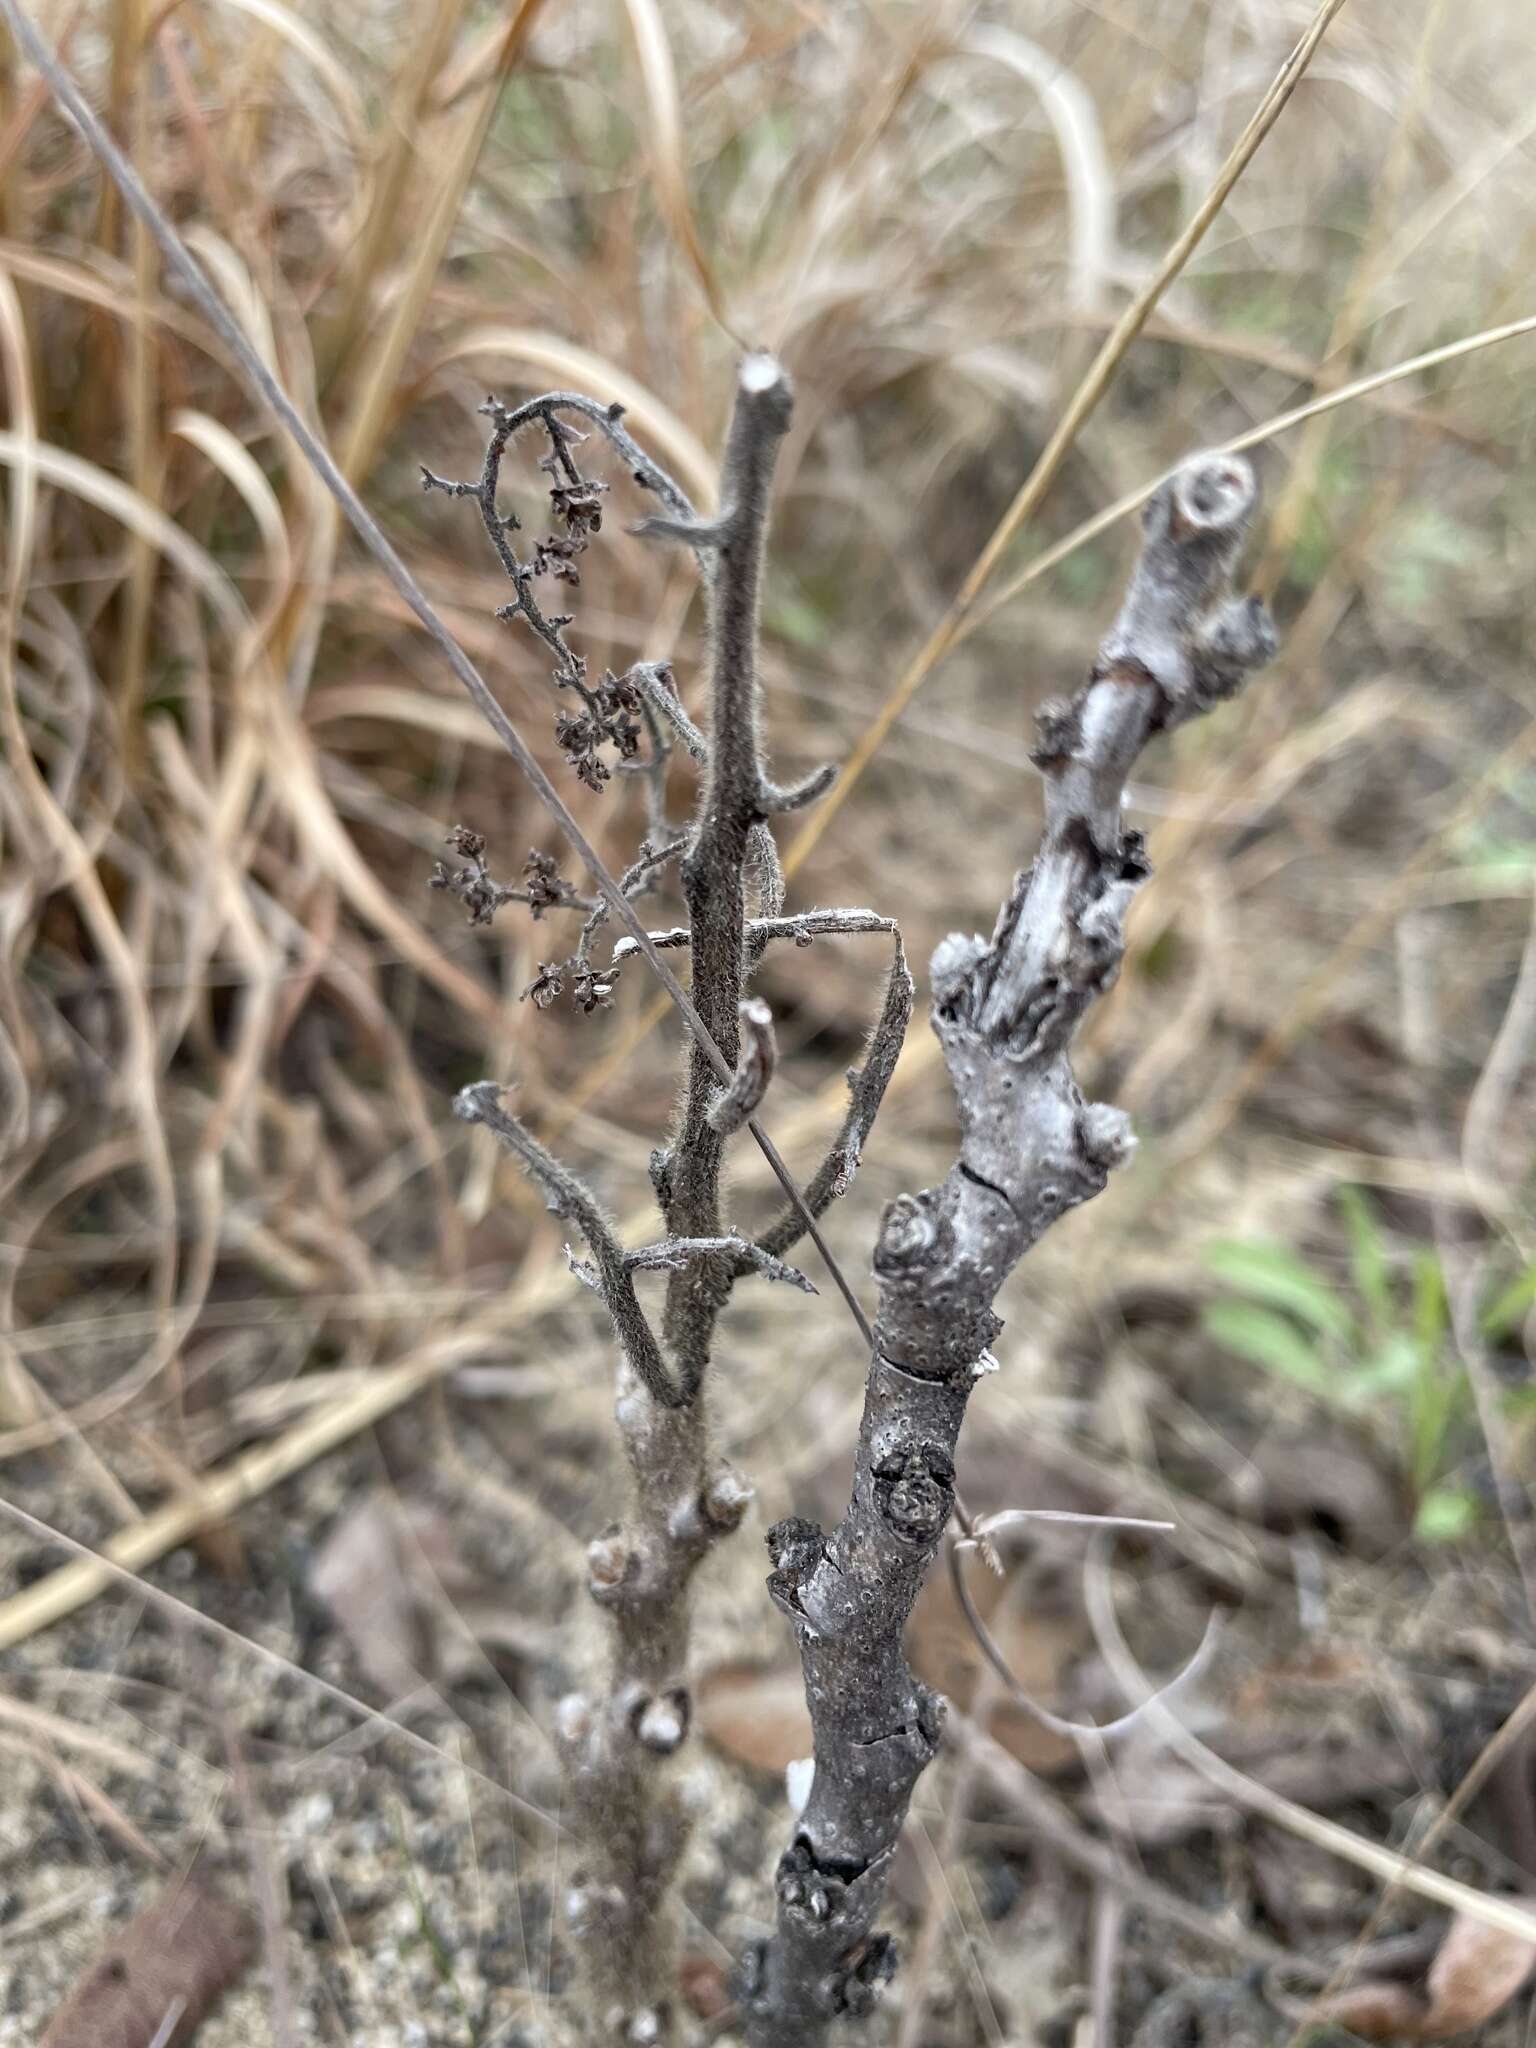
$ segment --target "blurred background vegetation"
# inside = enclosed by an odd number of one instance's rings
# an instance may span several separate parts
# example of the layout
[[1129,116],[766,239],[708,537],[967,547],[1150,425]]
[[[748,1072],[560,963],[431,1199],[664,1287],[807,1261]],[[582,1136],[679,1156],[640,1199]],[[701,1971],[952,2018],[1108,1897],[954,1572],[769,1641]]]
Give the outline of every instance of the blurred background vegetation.
[[[1536,693],[1531,674],[1533,337],[1499,331],[1532,315],[1536,63],[1522,6],[1348,0],[1284,111],[939,658],[913,665],[1065,411],[1104,336],[1192,216],[1309,17],[1291,2],[946,5],[232,0],[40,0],[34,10],[211,276],[620,868],[643,830],[636,789],[579,790],[555,745],[547,657],[493,612],[507,595],[468,508],[421,494],[420,471],[477,472],[483,399],[565,386],[623,402],[634,435],[707,500],[740,341],[777,349],[797,379],[765,616],[771,740],[785,780],[827,758],[856,764],[792,849],[792,905],[863,903],[900,917],[918,971],[944,931],[985,920],[1038,825],[1029,718],[1090,660],[1135,549],[1135,518],[1099,519],[1194,447],[1251,435],[1267,494],[1252,572],[1280,618],[1282,654],[1246,697],[1150,754],[1132,800],[1158,872],[1136,908],[1123,980],[1086,1035],[1082,1084],[1135,1114],[1138,1162],[1025,1263],[963,1476],[974,1503],[1168,1511],[1181,1533],[1133,1563],[1150,1662],[1172,1665],[1214,1596],[1244,1603],[1231,1663],[1264,1727],[1376,1729],[1378,1777],[1348,1786],[1364,1833],[1401,1831],[1531,1681],[1531,1331]],[[641,1229],[647,1156],[669,1114],[678,1031],[631,966],[609,1011],[540,1013],[518,993],[571,939],[514,911],[477,930],[425,886],[453,823],[485,833],[498,874],[558,844],[543,813],[27,68],[0,40],[0,344],[6,607],[0,693],[0,1491],[281,1653],[377,1696],[310,1569],[361,1494],[452,1523],[469,1561],[435,1558],[434,1597],[478,1614],[464,1699],[435,1666],[434,1739],[542,1798],[548,1702],[579,1660],[578,1561],[613,1484],[602,1337],[535,1192],[449,1118],[451,1090],[491,1074]],[[48,1760],[20,1763],[0,1854],[38,1933],[13,1967],[39,2013],[90,1943],[80,1863],[123,1911],[160,1858],[260,1838],[287,1886],[286,1961],[229,2008],[236,2039],[456,2039],[558,2038],[563,1967],[542,1840],[514,1875],[419,1838],[465,1830],[463,1780],[380,1749],[321,1823],[303,1821],[301,1762],[338,1736],[296,1689],[263,1685],[212,1651],[36,1539],[5,1531],[0,1630],[15,1700],[147,1745],[148,1776],[76,1758],[124,1828],[63,1798]],[[923,1972],[917,2041],[1073,2040],[1088,1911],[1001,1826],[943,1836],[966,1802],[940,1782],[922,1823],[981,1874],[907,1886]],[[845,1474],[864,1370],[834,1303],[779,1291],[733,1308],[718,1426],[773,1515],[816,1510]],[[858,938],[779,950],[762,971],[784,1058],[768,1125],[802,1173],[834,1133],[885,962]],[[627,535],[644,503],[607,469],[613,507],[568,608],[593,673],[666,656],[696,710],[700,613],[691,567]],[[737,1724],[711,1750],[722,1836],[693,1888],[704,1971],[761,1915],[783,1793]],[[880,1201],[948,1163],[952,1114],[924,1029],[916,1027],[834,1245],[861,1274]],[[738,1687],[785,1652],[748,1540],[704,1597],[704,1642]],[[1100,1712],[1093,1647],[1058,1625],[1017,1649],[1045,1696]],[[223,1778],[229,1727],[246,1728],[259,1789],[179,1804],[177,1756]],[[1318,1904],[1297,1878],[1293,1946],[1359,1931],[1370,1885]],[[1071,1546],[1019,1551],[1036,1612],[1076,1610]],[[1114,1980],[1124,2039],[1167,1977],[1152,1928]],[[1245,1883],[1227,1843],[1174,1872],[1216,1906]],[[335,1906],[345,1859],[376,1864],[373,1905]],[[1497,1888],[1513,1852],[1484,1842],[1463,1873]],[[1265,423],[1359,382],[1368,387],[1276,433]],[[489,1967],[515,1896],[522,1961]],[[742,1214],[768,1195],[743,1158]]]

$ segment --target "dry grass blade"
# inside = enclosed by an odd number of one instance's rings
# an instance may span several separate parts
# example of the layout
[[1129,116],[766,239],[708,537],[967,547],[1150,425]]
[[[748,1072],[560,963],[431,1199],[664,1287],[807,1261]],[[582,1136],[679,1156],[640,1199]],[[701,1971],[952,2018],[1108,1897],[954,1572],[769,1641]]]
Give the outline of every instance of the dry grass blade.
[[279,0],[221,0],[224,4],[271,30],[299,54],[325,84],[344,127],[350,147],[359,157],[365,153],[368,124],[363,101],[354,80],[313,28]]
[[[464,1320],[395,1364],[369,1373],[274,1439],[247,1452],[222,1469],[201,1475],[196,1488],[149,1512],[105,1543],[101,1561],[86,1552],[0,1603],[0,1651],[8,1650],[71,1614],[109,1588],[118,1573],[138,1571],[192,1538],[201,1528],[217,1524],[394,1412],[452,1373],[487,1356],[506,1358],[508,1329],[525,1328],[570,1293],[569,1277],[553,1265],[526,1279],[508,1299]],[[839,1080],[786,1132],[789,1142],[822,1141],[845,1113],[846,1086]],[[648,1211],[628,1217],[619,1234],[627,1242],[637,1242],[653,1221]],[[409,1305],[402,1301],[398,1310],[385,1303],[382,1313],[391,1318]]]
[[17,454],[11,466],[9,528],[6,545],[6,595],[10,612],[6,630],[14,631],[16,615],[26,586],[36,534],[38,482],[32,451],[38,440],[36,411],[25,326],[19,298],[9,274],[0,270],[0,357],[3,361],[10,416],[15,423]]
[[[115,1570],[137,1572],[208,1526],[219,1522],[416,1396],[459,1365],[504,1348],[504,1335],[492,1324],[482,1329],[470,1324],[364,1381],[275,1439],[245,1454],[224,1470],[202,1476],[196,1489],[160,1506],[111,1538],[103,1549],[103,1563],[86,1553],[0,1604],[0,1650],[10,1648],[72,1612],[112,1584]],[[552,1294],[561,1282],[551,1274],[546,1294]],[[540,1305],[537,1294],[529,1300],[530,1313]]]
[[[1208,1142],[1314,1013],[1312,1005],[1335,981],[1340,968],[1395,917],[1418,874],[1493,787],[1506,779],[1524,757],[1525,745],[1517,742],[1473,787],[1445,827],[1428,840],[1411,874],[1399,877],[1396,893],[1381,910],[1369,913],[1346,942],[1348,951],[1334,956],[1303,994],[1303,1000],[1255,1053],[1243,1077],[1201,1130],[1200,1143]],[[1536,315],[1529,315],[1456,340],[1367,375],[1270,418],[1217,446],[1219,452],[1237,453],[1258,446],[1293,427],[1429,370],[1536,331]],[[959,646],[1024,592],[1095,539],[1138,511],[1173,472],[1165,471],[1107,506],[1045,549],[996,592],[956,621],[948,650]],[[632,1024],[615,1050],[586,1074],[571,1101],[554,1113],[553,1130],[607,1085],[668,1011],[660,1000]],[[784,860],[787,874],[814,849],[814,832],[838,801],[860,758],[857,750],[843,776]],[[939,1055],[931,1042],[924,1039],[909,1042],[893,1085],[898,1093],[935,1069]],[[863,759],[865,766],[899,715],[899,706]]]
[[958,1722],[956,1739],[966,1759],[974,1765],[1005,1805],[1015,1810],[1024,1826],[1018,1829],[991,1823],[972,1823],[978,1833],[1005,1841],[1018,1836],[1028,1845],[1042,1838],[1073,1865],[1101,1884],[1113,1888],[1156,1921],[1177,1927],[1217,1949],[1229,1949],[1255,1963],[1274,1964],[1284,1960],[1284,1952],[1268,1938],[1239,1925],[1228,1916],[1208,1913],[1145,1875],[1114,1846],[1083,1829],[1065,1802],[970,1717]]
[[1091,96],[1068,68],[1020,33],[994,25],[983,25],[969,32],[962,53],[1001,65],[1027,81],[1039,94],[1057,137],[1069,196],[1071,303],[1076,312],[1092,312],[1101,301],[1115,256],[1116,216],[1113,180],[1097,111]]
[[1181,273],[1294,92],[1344,0],[1323,0],[1305,35],[1292,51],[1241,134],[1213,184],[1146,284],[1136,293],[1107,336],[1022,485],[976,559],[953,600],[857,742],[835,789],[797,838],[784,860],[787,874],[798,871],[926,678],[956,643],[961,628],[1005,552],[1040,505],[1082,429],[1107,392],[1121,362],[1171,284]]
[[[1536,1728],[1536,1685],[1527,1691],[1484,1746],[1449,1797],[1414,1844],[1415,1856],[1422,1857],[1443,1838],[1497,1771],[1529,1741],[1531,1729]],[[1402,1881],[1390,1880],[1347,1956],[1336,1966],[1314,2004],[1313,2011],[1350,1981],[1359,1968],[1369,1946],[1386,1921]],[[1284,2047],[1301,2048],[1311,2022],[1303,2019]]]
[[[511,720],[311,427],[237,325],[182,241],[58,61],[13,0],[0,0],[0,10],[68,113],[241,364],[244,371],[298,445],[406,603],[428,631],[642,953],[722,1084],[730,1081],[732,1070],[689,997],[654,945],[648,929]],[[386,929],[402,924],[344,834],[330,829],[334,817],[312,774],[304,784],[307,817],[338,870]],[[795,1181],[757,1117],[746,1125],[786,1195],[805,1217],[807,1232],[863,1335],[868,1329],[856,1296],[832,1254]],[[428,972],[450,984],[470,1014],[484,1015],[490,1005],[475,983],[444,962],[409,929],[400,939],[412,955],[425,954]],[[91,467],[59,455],[62,465],[89,471]],[[307,766],[301,752],[294,768]]]
[[[249,347],[360,495],[602,860],[626,878],[636,823],[670,832],[700,774],[713,608],[688,553],[643,546],[623,460],[591,445],[604,537],[555,601],[591,678],[670,658],[682,722],[660,773],[565,781],[544,659],[515,622],[494,621],[490,561],[419,494],[416,456],[469,474],[474,407],[571,387],[623,410],[622,426],[717,527],[714,454],[734,353],[721,307],[799,386],[762,592],[763,733],[787,780],[847,757],[919,655],[919,690],[886,730],[848,810],[785,892],[783,928],[844,902],[899,911],[914,964],[975,919],[977,877],[1016,860],[1047,787],[1028,772],[1029,715],[1080,663],[1138,511],[1184,448],[1269,444],[1254,554],[1288,624],[1282,687],[1181,732],[1126,788],[1158,878],[1086,1045],[1090,1094],[1108,1087],[1137,1121],[1140,1159],[1100,1213],[1101,1256],[1070,1225],[999,1340],[961,1479],[979,1536],[1003,1501],[1052,1502],[1052,1517],[1178,1509],[1173,1537],[1128,1543],[1115,1588],[1141,1665],[1156,1676],[1199,1636],[1198,1584],[1238,1601],[1222,1663],[1221,1756],[1371,1842],[1531,1909],[1533,1697],[1459,1785],[1460,1769],[1529,1675],[1478,1405],[1530,1466],[1536,700],[1520,651],[1529,643],[1529,349],[1535,233],[1518,174],[1535,132],[1519,1],[1335,14],[1307,75],[1095,397],[1102,372],[1320,0],[1277,9],[500,8],[0,0],[59,48]],[[568,1909],[579,1871],[547,1679],[587,1686],[568,1629],[572,1531],[602,1522],[621,1454],[598,1466],[613,1401],[591,1303],[561,1265],[559,1218],[447,1110],[455,1089],[483,1073],[566,1156],[642,1269],[657,1249],[646,1158],[682,1034],[673,1003],[610,917],[598,951],[622,969],[612,1008],[569,1022],[516,1005],[543,958],[574,944],[592,890],[424,621],[263,402],[237,351],[65,118],[0,14],[0,1834],[23,1838],[11,2018],[40,2039],[115,1887],[249,1847],[273,1938],[198,2039],[329,2030],[565,2035],[579,1999],[545,1907]],[[1255,2035],[1369,2010],[1322,1988],[1333,1964],[1411,2037],[1456,2016],[1513,2048],[1524,2007],[1494,2009],[1530,1938],[1467,1919],[1446,1954],[1477,1996],[1430,1995],[1443,1911],[1204,1781],[1140,1713],[1139,1782],[1000,1696],[984,1761],[963,1722],[973,1685],[1002,1685],[955,1603],[912,1619],[914,1671],[950,1701],[950,1745],[891,1891],[902,2009],[872,2023],[903,2042],[1031,2030],[1158,2048],[1142,2007],[1171,1967],[1272,2008]],[[1395,1304],[1440,1274],[1451,1314],[1432,1396],[1332,1395],[1234,1367],[1204,1308],[1207,1231],[1283,1247],[1347,1293],[1335,1189],[1372,1204]],[[803,1824],[810,1715],[770,1654],[762,1559],[751,1536],[710,1564],[695,1609],[694,1741],[715,1737],[689,1893],[729,1902],[786,1786]],[[708,1404],[712,1440],[778,1514],[841,1512],[857,1363],[842,1313],[754,1281]],[[779,1066],[766,1111],[810,1194],[847,1114],[875,949],[806,936],[765,948]],[[368,1495],[383,1459],[404,1503],[426,1483],[479,1573],[486,1610],[440,1571],[412,1579],[386,1675],[368,1624],[305,1600],[287,1626],[287,1566]],[[1092,1649],[1074,1541],[1031,1513],[1010,1581],[967,1573],[970,1599],[1017,1684],[1064,1726],[1128,1704]],[[847,1241],[948,1158],[935,1042],[919,1021],[893,1073],[845,1223]],[[529,849],[578,906],[492,927],[425,890],[446,828],[462,821],[510,892]],[[687,1934],[665,2034],[736,2032],[733,1920]],[[1408,921],[1433,993],[1419,1130],[1394,1005],[1392,927]],[[398,1791],[416,1929],[350,1871]],[[719,1231],[761,1243],[784,1198],[738,1137]],[[520,438],[497,509],[545,556],[543,450]],[[645,879],[636,904],[686,992],[695,961],[680,939],[679,867]],[[1412,1963],[1390,1935],[1348,1956],[1362,1922],[1421,1930]],[[1183,1828],[1215,1827],[1223,1845],[1197,1885]],[[164,2048],[187,2017],[180,1993],[131,2047]],[[1207,2041],[1246,2029],[1232,2004],[1202,2009]],[[1493,1407],[1458,1362],[1478,1329]],[[87,1841],[99,1878],[81,1899],[70,1839]]]
[[702,515],[711,516],[715,509],[716,469],[698,437],[649,389],[605,357],[560,335],[536,330],[489,324],[476,326],[458,335],[435,361],[434,372],[459,361],[498,361],[536,372],[540,381],[569,386],[622,406],[628,420],[641,437],[659,451],[681,479]]
[[[1409,378],[1536,331],[1536,315],[1529,315],[1468,335],[1357,379],[1276,415],[1218,445],[1218,452],[1239,453],[1260,445],[1297,426]],[[1167,472],[1126,494],[1040,553],[975,611],[957,630],[954,645],[987,622],[1047,572],[1144,505],[1171,473]]]
[[389,1712],[373,1708],[338,1685],[311,1672],[276,1651],[201,1612],[198,1608],[136,1577],[135,1572],[88,1547],[1,1497],[0,1514],[33,1536],[70,1552],[79,1563],[89,1562],[104,1574],[104,1584],[123,1584],[153,1606],[199,1632],[253,1658],[345,1711],[348,1717],[376,1730],[386,1731],[416,1754],[467,1772],[479,1784],[533,1822],[555,1829],[560,1822],[487,1773],[464,1764]]
[[649,155],[660,207],[702,289],[713,317],[739,345],[745,346],[730,324],[715,276],[700,239],[689,194],[677,80],[669,41],[657,0],[623,0],[634,39],[647,106]]
[[1536,1943],[1536,1912],[1529,1904],[1486,1893],[1373,1842],[1291,1800],[1225,1761],[1208,1748],[1156,1694],[1126,1643],[1115,1612],[1105,1552],[1101,1547],[1090,1560],[1085,1582],[1089,1611],[1101,1650],[1122,1688],[1143,1703],[1149,1721],[1208,1781],[1248,1811],[1255,1812],[1289,1832],[1389,1884],[1398,1886],[1483,1924]]
[[202,412],[188,408],[174,411],[167,422],[168,430],[195,447],[228,478],[243,499],[259,529],[269,557],[269,573],[276,587],[285,586],[292,571],[288,526],[274,490],[247,448],[223,423]]
[[359,378],[360,387],[340,455],[341,470],[355,484],[369,473],[396,402],[401,374],[461,209],[504,85],[519,60],[544,0],[522,0],[505,32],[495,68],[480,89],[475,103],[459,116],[459,130],[450,147],[448,166],[432,198],[425,227],[416,239],[410,268]]

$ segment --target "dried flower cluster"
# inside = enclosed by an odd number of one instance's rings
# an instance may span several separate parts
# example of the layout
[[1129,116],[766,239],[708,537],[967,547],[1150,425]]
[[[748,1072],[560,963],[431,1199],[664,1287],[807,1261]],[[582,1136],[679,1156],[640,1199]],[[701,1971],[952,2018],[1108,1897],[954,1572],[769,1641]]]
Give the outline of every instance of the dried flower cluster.
[[437,860],[428,886],[456,895],[464,905],[471,925],[489,925],[500,907],[515,902],[529,907],[536,922],[546,910],[584,901],[559,874],[553,856],[532,848],[522,870],[522,886],[499,884],[490,873],[485,863],[486,843],[485,836],[458,825],[449,832],[446,843],[459,855],[462,865],[454,867]]

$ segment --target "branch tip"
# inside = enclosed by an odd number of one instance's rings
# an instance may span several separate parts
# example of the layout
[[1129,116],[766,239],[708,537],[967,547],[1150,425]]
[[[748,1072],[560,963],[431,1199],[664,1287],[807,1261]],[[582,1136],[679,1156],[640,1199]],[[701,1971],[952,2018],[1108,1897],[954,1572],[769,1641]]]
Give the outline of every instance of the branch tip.
[[1171,479],[1170,492],[1178,522],[1191,533],[1202,532],[1213,536],[1240,530],[1250,518],[1258,499],[1257,479],[1251,464],[1240,455],[1217,452],[1200,452],[1186,459]]
[[710,1127],[723,1137],[741,1129],[758,1111],[774,1075],[778,1059],[772,1012],[761,998],[749,997],[738,1004],[741,1044],[736,1069],[730,1084],[717,1094],[705,1114]]

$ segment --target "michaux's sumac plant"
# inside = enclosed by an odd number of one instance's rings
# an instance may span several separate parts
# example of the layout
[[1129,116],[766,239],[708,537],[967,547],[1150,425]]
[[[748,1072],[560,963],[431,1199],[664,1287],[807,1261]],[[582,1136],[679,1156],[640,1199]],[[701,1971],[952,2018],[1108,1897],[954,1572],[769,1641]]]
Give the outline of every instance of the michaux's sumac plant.
[[[694,1014],[674,1126],[650,1164],[661,1229],[654,1244],[626,1248],[592,1189],[540,1144],[491,1082],[463,1089],[455,1108],[506,1145],[586,1246],[571,1264],[611,1317],[617,1355],[616,1421],[634,1478],[624,1519],[590,1542],[587,1585],[607,1619],[607,1669],[557,1710],[576,1854],[567,1903],[594,2040],[664,2042],[677,2031],[677,1875],[688,1837],[691,1805],[680,1761],[690,1728],[690,1582],[714,1545],[742,1525],[752,1489],[713,1446],[706,1403],[719,1320],[740,1280],[810,1285],[788,1257],[808,1237],[825,1258],[817,1220],[851,1185],[909,1022],[913,988],[894,919],[859,907],[788,911],[774,823],[826,791],[830,768],[786,789],[770,777],[762,728],[757,624],[774,466],[792,413],[791,382],[773,357],[752,353],[740,364],[716,516],[706,519],[629,434],[620,410],[570,392],[485,409],[492,427],[481,477],[462,484],[423,471],[425,487],[473,499],[514,593],[501,616],[523,621],[554,656],[559,746],[590,791],[633,777],[645,800],[645,836],[621,880],[625,898],[680,897],[683,918],[654,928],[651,944],[688,953]],[[817,2043],[839,2016],[867,2012],[896,1961],[875,1920],[915,1784],[940,1745],[944,1704],[907,1668],[902,1631],[955,1510],[955,1449],[972,1392],[994,1365],[995,1296],[1019,1259],[1059,1216],[1099,1192],[1134,1141],[1120,1110],[1083,1101],[1069,1059],[1078,1021],[1119,972],[1127,906],[1148,871],[1141,838],[1122,819],[1125,778],[1148,740],[1232,695],[1276,644],[1264,606],[1229,587],[1257,494],[1246,462],[1221,452],[1192,457],[1151,497],[1130,589],[1081,689],[1040,709],[1033,757],[1046,789],[1042,842],[1004,897],[991,937],[949,935],[930,963],[932,1018],[956,1098],[960,1148],[944,1181],[889,1203],[874,1239],[878,1302],[872,1329],[835,1266],[867,1351],[866,1393],[848,1508],[833,1530],[793,1517],[770,1529],[768,1592],[797,1637],[814,1735],[814,1776],[776,1870],[776,1933],[741,1960],[741,2023],[757,2048]],[[594,679],[537,587],[571,590],[602,521],[607,483],[586,473],[581,452],[595,440],[656,507],[639,530],[696,558],[708,607],[709,720],[696,728],[663,661]],[[776,1067],[773,1021],[751,982],[769,947],[845,935],[892,949],[837,1139],[802,1190],[789,1181],[757,1117]],[[527,992],[538,1005],[605,1006],[639,942],[607,931],[611,908],[534,852],[516,884],[495,879],[480,834],[457,827],[433,883],[458,895],[476,923],[517,902],[537,918],[582,915],[573,951],[543,964]],[[503,460],[521,432],[540,436],[554,529],[525,552],[499,496]],[[787,1190],[782,1212],[754,1235],[737,1228],[722,1184],[727,1152],[747,1132],[762,1146]],[[697,798],[686,822],[668,816],[669,776],[679,749],[697,765]],[[659,1318],[641,1305],[637,1273],[666,1275]]]

